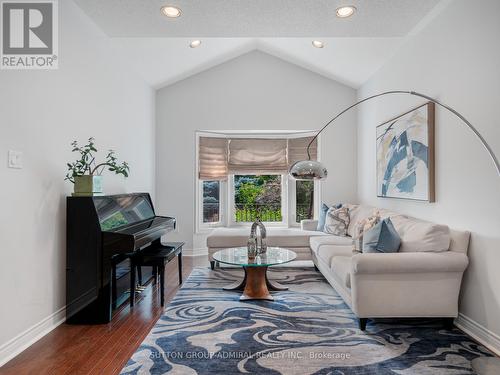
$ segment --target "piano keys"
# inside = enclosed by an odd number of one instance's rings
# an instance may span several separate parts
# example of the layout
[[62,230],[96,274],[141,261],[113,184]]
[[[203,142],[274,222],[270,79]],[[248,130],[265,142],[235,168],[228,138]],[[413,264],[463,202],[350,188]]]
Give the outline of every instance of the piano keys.
[[124,299],[113,295],[112,291],[113,283],[112,270],[115,265],[137,251],[148,250],[154,251],[154,247],[160,247],[162,236],[175,229],[175,219],[171,217],[156,216],[149,193],[128,194],[107,196],[67,197],[67,264],[66,275],[67,323],[105,323],[111,320],[113,302]]

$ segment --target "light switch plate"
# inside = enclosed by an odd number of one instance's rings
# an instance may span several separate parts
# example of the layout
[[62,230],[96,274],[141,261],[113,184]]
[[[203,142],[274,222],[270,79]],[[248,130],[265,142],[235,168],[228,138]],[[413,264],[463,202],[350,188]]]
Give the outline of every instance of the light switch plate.
[[9,150],[8,153],[8,167],[11,168],[18,169],[22,169],[23,167],[23,153],[20,151]]

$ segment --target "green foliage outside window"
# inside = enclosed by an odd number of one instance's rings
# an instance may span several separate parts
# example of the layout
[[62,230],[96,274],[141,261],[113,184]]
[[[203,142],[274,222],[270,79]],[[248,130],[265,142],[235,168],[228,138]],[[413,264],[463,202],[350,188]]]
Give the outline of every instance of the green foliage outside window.
[[235,197],[235,218],[236,222],[249,222],[254,221],[258,216],[262,221],[273,222],[282,222],[281,201],[281,175],[236,175],[234,179]]

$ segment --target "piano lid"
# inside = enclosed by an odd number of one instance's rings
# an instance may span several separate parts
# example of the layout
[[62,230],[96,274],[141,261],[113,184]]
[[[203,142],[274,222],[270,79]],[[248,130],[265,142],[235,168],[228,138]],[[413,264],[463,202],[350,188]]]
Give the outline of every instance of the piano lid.
[[126,194],[128,195],[106,196],[98,196],[93,198],[100,225],[102,231],[114,231],[119,228],[156,217],[147,194]]

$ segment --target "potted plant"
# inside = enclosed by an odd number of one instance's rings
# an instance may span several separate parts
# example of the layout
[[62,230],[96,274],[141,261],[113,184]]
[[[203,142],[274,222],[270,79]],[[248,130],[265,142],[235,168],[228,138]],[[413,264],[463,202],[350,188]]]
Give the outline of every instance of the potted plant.
[[83,196],[102,195],[102,173],[106,168],[110,171],[128,178],[129,172],[129,166],[127,162],[118,163],[114,150],[109,150],[104,162],[97,163],[95,155],[98,151],[95,146],[95,142],[94,138],[89,138],[87,144],[83,146],[79,146],[77,141],[73,141],[71,144],[73,147],[72,152],[79,153],[79,159],[72,163],[67,163],[68,171],[64,179],[74,183],[74,196]]

